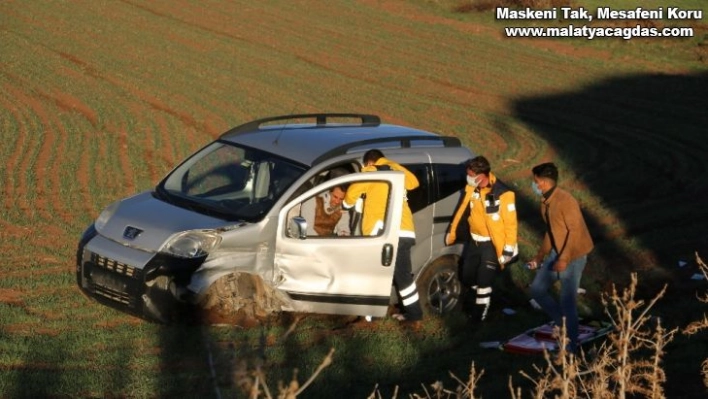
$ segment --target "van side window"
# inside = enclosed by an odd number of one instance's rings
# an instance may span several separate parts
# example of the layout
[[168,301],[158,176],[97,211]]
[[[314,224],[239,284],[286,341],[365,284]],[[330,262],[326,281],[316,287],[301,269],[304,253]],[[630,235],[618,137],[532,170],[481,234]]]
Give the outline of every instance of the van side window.
[[[350,225],[350,216],[354,211],[341,208],[348,185],[342,184],[322,191],[297,205],[288,214],[288,224],[293,216],[303,216],[307,223],[307,236],[331,237],[335,236],[339,237],[352,235]],[[319,185],[331,179],[337,178],[352,173],[353,169],[351,165],[343,164],[323,171],[306,182],[296,190],[291,199],[301,194],[311,188]]]
[[328,169],[324,170],[318,174],[306,181],[296,190],[293,193],[288,200],[288,202],[292,200],[306,191],[314,187],[331,179],[355,172],[354,167],[350,164],[346,164],[337,165]]
[[431,200],[430,180],[429,171],[429,165],[425,164],[405,164],[404,166],[415,175],[419,182],[419,187],[407,193],[408,204],[412,212],[414,213],[424,208],[433,203]]
[[434,196],[435,197],[433,201],[436,202],[451,195],[459,193],[464,187],[466,183],[465,179],[466,173],[465,168],[463,164],[434,164],[434,170],[435,176],[438,183],[438,189]]

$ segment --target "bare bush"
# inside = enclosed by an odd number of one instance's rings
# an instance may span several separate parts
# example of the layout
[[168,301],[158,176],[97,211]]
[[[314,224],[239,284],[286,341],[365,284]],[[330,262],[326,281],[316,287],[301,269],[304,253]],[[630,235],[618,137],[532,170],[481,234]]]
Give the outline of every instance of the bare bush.
[[[471,365],[470,372],[467,381],[463,381],[451,372],[450,376],[457,382],[457,386],[452,390],[445,388],[443,382],[437,381],[428,388],[424,385],[422,387],[424,394],[411,394],[408,398],[415,399],[441,399],[445,398],[470,399],[481,398],[481,396],[476,396],[475,391],[478,383],[484,373],[483,371],[477,372],[473,361]],[[376,386],[374,392],[366,399],[384,399]],[[398,392],[397,386],[391,399],[396,399]]]
[[[293,376],[289,383],[286,384],[278,380],[278,389],[277,396],[273,396],[270,389],[265,372],[263,370],[263,355],[254,353],[236,356],[232,359],[231,365],[234,371],[232,376],[234,385],[250,399],[294,399],[308,388],[325,368],[332,364],[335,349],[331,348],[321,363],[304,384],[301,385],[298,379],[299,369],[293,370]],[[294,332],[302,317],[296,317],[279,341],[283,342]]]
[[[609,302],[603,296],[603,304],[607,310],[609,304],[615,309],[614,315],[608,311],[608,315],[617,329],[617,333],[611,334],[609,338],[608,355],[614,362],[607,370],[611,375],[611,381],[617,384],[617,398],[624,398],[627,393],[634,393],[650,398],[664,398],[662,384],[666,381],[665,374],[660,364],[666,344],[671,341],[678,328],[667,332],[661,325],[660,319],[652,319],[648,313],[665,293],[666,289],[666,284],[661,291],[648,305],[644,307],[644,301],[635,299],[637,280],[637,274],[632,274],[630,287],[626,289],[620,298],[614,288]],[[642,350],[649,350],[652,354],[649,360],[631,357],[633,353],[640,354]],[[647,327],[650,321],[656,321],[653,332]]]
[[290,382],[286,384],[281,381],[278,382],[278,391],[277,396],[273,396],[269,387],[266,376],[260,364],[251,367],[245,362],[240,362],[236,365],[234,375],[234,380],[241,390],[246,393],[249,399],[257,399],[261,398],[272,399],[295,399],[306,390],[309,386],[319,375],[322,371],[332,363],[334,348],[331,348],[328,354],[317,368],[305,383],[301,385],[298,380],[298,369],[293,370],[293,376]]
[[[661,325],[661,320],[650,315],[651,310],[666,292],[666,286],[648,303],[636,298],[638,281],[636,274],[632,274],[630,285],[620,294],[613,284],[611,293],[602,295],[602,303],[614,329],[605,342],[587,352],[581,351],[578,355],[566,350],[568,340],[565,328],[556,328],[555,336],[559,343],[557,353],[544,352],[545,366],[534,366],[534,375],[520,370],[520,375],[532,383],[533,387],[529,392],[531,398],[539,399],[551,396],[564,399],[587,398],[609,399],[642,398],[658,399],[665,398],[664,385],[667,378],[662,366],[666,345],[671,342],[679,328],[668,330]],[[475,391],[485,370],[477,371],[473,362],[468,379],[464,381],[449,373],[458,385],[452,389],[445,388],[440,380],[422,388],[424,393],[408,395],[413,399],[453,398],[462,399],[477,399]],[[249,371],[243,366],[237,368],[237,380],[251,398],[273,398],[260,367],[256,366],[255,371]],[[299,386],[296,369],[289,385],[279,383],[278,399],[294,399],[332,362],[333,348],[322,363],[304,385]],[[687,334],[693,334],[708,327],[708,317],[704,316],[703,320],[693,323],[683,331]],[[509,388],[512,399],[522,399],[523,393],[521,387],[515,387],[510,377]],[[383,399],[377,385],[367,399]],[[704,383],[708,386],[708,359],[703,364]],[[704,276],[708,279],[708,267],[697,257]],[[397,386],[391,399],[396,399],[399,393]],[[698,299],[708,304],[708,295]]]
[[[603,295],[603,304],[615,330],[593,355],[582,353],[578,356],[565,350],[567,340],[565,328],[556,331],[559,344],[559,352],[555,355],[545,352],[546,364],[545,368],[535,367],[537,376],[533,377],[528,373],[521,371],[521,375],[533,382],[534,388],[530,395],[534,398],[545,398],[549,394],[562,398],[577,398],[581,397],[608,398],[644,397],[653,399],[664,398],[663,385],[667,380],[661,364],[666,344],[672,340],[677,329],[668,331],[661,326],[660,320],[651,318],[649,312],[660,298],[664,295],[666,287],[648,304],[636,299],[637,275],[632,273],[630,286],[620,295],[614,286],[611,295]],[[521,399],[520,389],[512,390],[512,398]]]
[[[693,335],[703,330],[708,328],[708,317],[704,313],[703,319],[689,324],[682,332],[686,335]],[[702,274],[707,281],[708,279],[708,266],[703,262],[697,252],[696,255],[696,261]],[[708,387],[708,358],[702,364],[702,373],[704,386]],[[708,293],[707,293],[697,299],[703,303],[708,303]]]

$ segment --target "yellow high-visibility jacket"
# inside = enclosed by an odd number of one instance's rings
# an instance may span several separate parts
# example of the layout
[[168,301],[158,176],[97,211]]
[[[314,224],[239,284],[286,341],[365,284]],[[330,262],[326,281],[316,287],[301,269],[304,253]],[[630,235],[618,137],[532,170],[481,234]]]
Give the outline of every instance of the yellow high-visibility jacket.
[[[489,173],[489,188],[475,188],[466,184],[464,196],[453,217],[446,239],[446,245],[453,245],[457,240],[458,226],[464,215],[470,213],[467,219],[470,229],[468,233],[476,240],[485,240],[487,234],[495,248],[497,256],[502,268],[504,267],[503,257],[512,258],[518,255],[517,232],[518,228],[515,201],[515,194],[505,185],[497,180],[496,175]],[[489,194],[494,195],[491,203]]]
[[[362,234],[367,235],[377,235],[384,227],[384,221],[388,196],[388,184],[379,182],[363,182],[352,184],[347,190],[343,203],[344,208],[352,208],[364,193],[365,197],[363,204],[362,229]],[[382,157],[376,162],[374,166],[362,168],[362,172],[368,172],[386,169],[401,171],[405,173],[404,186],[407,191],[413,190],[419,186],[419,182],[415,175],[407,169],[397,163]],[[415,230],[412,213],[406,199],[404,202],[399,237],[406,237],[415,238]]]

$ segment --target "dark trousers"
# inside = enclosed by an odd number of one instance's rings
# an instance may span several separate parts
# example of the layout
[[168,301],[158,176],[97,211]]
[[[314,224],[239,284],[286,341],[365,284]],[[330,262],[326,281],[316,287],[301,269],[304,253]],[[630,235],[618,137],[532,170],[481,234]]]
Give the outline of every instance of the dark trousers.
[[399,297],[399,302],[403,307],[407,320],[418,320],[422,319],[423,313],[420,305],[418,291],[412,273],[411,249],[415,242],[414,238],[403,237],[399,239],[393,278],[394,286]]
[[463,262],[461,266],[460,279],[463,285],[471,288],[475,298],[475,305],[471,310],[475,319],[481,320],[485,319],[491,302],[492,288],[495,278],[500,267],[498,261],[495,249],[491,241],[482,242],[470,241],[466,248]]

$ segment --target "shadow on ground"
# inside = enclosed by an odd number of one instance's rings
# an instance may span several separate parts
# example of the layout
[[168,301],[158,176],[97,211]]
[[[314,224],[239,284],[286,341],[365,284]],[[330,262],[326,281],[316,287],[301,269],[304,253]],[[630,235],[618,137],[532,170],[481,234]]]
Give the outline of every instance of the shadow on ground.
[[[649,299],[668,283],[667,297],[659,303],[657,313],[663,316],[667,326],[683,326],[702,317],[703,308],[695,296],[705,292],[705,284],[692,281],[690,277],[697,272],[694,252],[708,258],[708,208],[705,204],[708,194],[708,72],[682,75],[644,74],[606,79],[571,92],[517,99],[513,104],[516,117],[530,127],[553,150],[547,160],[562,165],[560,185],[564,185],[563,174],[577,177],[569,186],[585,204],[595,201],[595,209],[585,215],[597,245],[585,276],[596,281],[598,286],[608,289],[614,284],[625,287],[630,271],[638,272],[640,298]],[[669,366],[668,397],[701,397],[706,391],[698,377],[701,359],[708,357],[706,344],[679,337],[674,345],[693,345],[695,357],[684,353],[679,361],[686,368]],[[689,373],[697,378],[683,378]]]
[[708,73],[688,75],[636,75],[608,79],[568,93],[517,99],[513,106],[517,117],[548,143],[553,155],[542,161],[554,161],[561,165],[561,185],[564,175],[574,174],[577,178],[569,188],[578,194],[581,201],[591,201],[588,196],[595,197],[598,210],[585,216],[598,246],[594,255],[603,265],[607,275],[627,274],[628,270],[650,271],[657,264],[674,273],[679,260],[692,261],[694,251],[708,251],[708,208],[703,205],[708,194],[708,141],[706,137],[708,122]]

